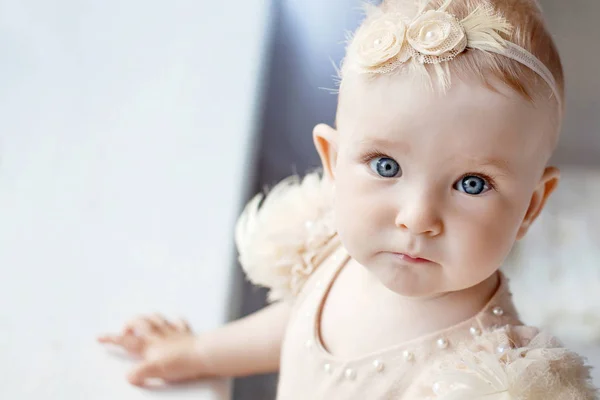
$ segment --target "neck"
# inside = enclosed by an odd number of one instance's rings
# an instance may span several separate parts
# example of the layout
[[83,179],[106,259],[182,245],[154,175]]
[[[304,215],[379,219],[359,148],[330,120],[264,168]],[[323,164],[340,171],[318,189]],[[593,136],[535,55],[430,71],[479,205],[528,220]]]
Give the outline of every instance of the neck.
[[442,294],[425,298],[406,297],[391,291],[368,272],[364,267],[360,266],[361,271],[355,271],[359,277],[362,273],[363,284],[367,279],[367,288],[365,295],[369,297],[367,301],[385,314],[392,327],[398,327],[396,331],[402,336],[395,340],[409,340],[453,326],[474,316],[482,310],[496,292],[500,283],[499,272],[495,272],[488,278],[476,285],[462,290],[449,292]]

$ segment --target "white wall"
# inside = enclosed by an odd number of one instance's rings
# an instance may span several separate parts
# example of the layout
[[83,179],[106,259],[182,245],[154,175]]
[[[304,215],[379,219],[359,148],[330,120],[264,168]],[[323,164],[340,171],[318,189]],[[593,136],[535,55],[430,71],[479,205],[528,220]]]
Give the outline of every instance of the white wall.
[[198,330],[213,328],[226,320],[233,261],[232,230],[250,168],[248,164],[257,108],[269,15],[267,0],[248,0],[235,2],[180,0],[153,2],[138,0],[74,1],[0,0],[0,251],[0,397],[13,398],[114,398],[124,384],[120,369],[104,371],[99,366],[84,366],[92,359],[101,363],[105,354],[90,356],[97,349],[93,336],[104,330],[114,330],[135,314],[155,311],[187,316]]

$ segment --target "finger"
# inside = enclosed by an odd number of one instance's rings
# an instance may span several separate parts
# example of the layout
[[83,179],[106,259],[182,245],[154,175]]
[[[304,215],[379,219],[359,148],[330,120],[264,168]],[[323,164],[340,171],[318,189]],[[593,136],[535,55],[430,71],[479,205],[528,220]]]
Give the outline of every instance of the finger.
[[131,334],[141,336],[146,336],[158,333],[157,329],[149,319],[150,318],[142,316],[132,320],[127,323],[126,324],[123,331],[123,335]]
[[178,331],[183,332],[191,332],[191,328],[188,322],[185,320],[181,318],[179,318],[175,320],[173,324]]
[[153,314],[147,318],[148,321],[152,326],[155,331],[156,332],[163,335],[169,332],[174,330],[174,327],[172,323],[159,314]]
[[139,386],[143,385],[147,379],[154,378],[162,378],[164,373],[164,368],[161,363],[154,361],[139,364],[137,367],[136,367],[129,373],[127,378],[130,383],[134,385]]
[[144,351],[147,343],[145,339],[141,337],[136,336],[132,334],[127,334],[125,335],[104,335],[97,338],[98,342],[104,344],[108,344],[115,345],[121,347],[131,354],[136,355],[141,355]]
[[148,341],[146,337],[131,334],[127,334],[120,337],[119,345],[123,347],[127,351],[132,354],[137,355],[142,355],[147,347]]
[[106,334],[98,337],[97,340],[99,343],[106,344],[116,344],[116,345],[120,344],[121,336],[122,335]]

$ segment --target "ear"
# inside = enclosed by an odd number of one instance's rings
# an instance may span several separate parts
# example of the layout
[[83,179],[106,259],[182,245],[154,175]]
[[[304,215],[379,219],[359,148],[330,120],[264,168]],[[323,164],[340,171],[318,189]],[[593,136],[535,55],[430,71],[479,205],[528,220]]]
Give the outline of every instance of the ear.
[[549,197],[558,185],[560,178],[560,171],[554,167],[547,167],[537,187],[530,200],[530,203],[527,211],[517,235],[517,240],[523,239],[529,228],[537,218],[543,209]]
[[318,152],[323,166],[324,172],[331,181],[333,181],[335,176],[335,168],[337,160],[338,148],[338,131],[331,127],[325,124],[318,124],[313,131],[313,138],[316,149]]

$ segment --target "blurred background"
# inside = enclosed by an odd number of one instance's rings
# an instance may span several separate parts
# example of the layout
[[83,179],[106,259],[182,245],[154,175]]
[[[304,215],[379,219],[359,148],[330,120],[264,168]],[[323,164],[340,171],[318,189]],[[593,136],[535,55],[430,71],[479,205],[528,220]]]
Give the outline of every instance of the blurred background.
[[[253,400],[274,398],[277,376],[251,377],[150,394],[129,388],[122,377],[130,364],[110,359],[92,342],[97,333],[119,328],[124,321],[137,314],[157,311],[168,315],[188,317],[197,330],[207,330],[263,307],[265,292],[248,285],[235,262],[232,227],[243,204],[253,194],[291,174],[319,166],[311,135],[313,126],[322,122],[333,124],[337,97],[326,89],[334,88],[335,67],[343,56],[345,32],[355,30],[361,18],[361,0],[236,0],[225,2],[178,0],[167,2],[126,1],[80,2],[73,0],[0,0],[0,273],[0,397],[27,399],[184,398]],[[561,53],[567,76],[567,116],[555,162],[564,170],[564,181],[546,212],[506,265],[524,321],[553,330],[600,368],[600,209],[600,81],[598,77],[600,29],[600,2],[585,0],[540,0]]]

